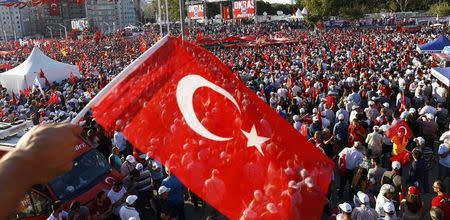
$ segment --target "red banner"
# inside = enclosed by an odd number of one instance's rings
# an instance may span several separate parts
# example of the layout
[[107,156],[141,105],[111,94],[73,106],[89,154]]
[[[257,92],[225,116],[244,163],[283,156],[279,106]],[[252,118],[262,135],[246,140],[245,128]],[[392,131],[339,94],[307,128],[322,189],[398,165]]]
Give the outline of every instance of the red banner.
[[223,6],[222,11],[222,16],[224,20],[228,20],[232,19],[230,17],[230,7],[228,6]]
[[192,20],[200,19],[204,19],[205,14],[204,13],[204,8],[203,4],[198,4],[200,5],[189,5],[188,8],[188,18]]
[[254,4],[253,0],[246,0],[244,1],[237,1],[233,2],[233,16],[235,19],[246,18],[252,17],[255,16],[255,11]]

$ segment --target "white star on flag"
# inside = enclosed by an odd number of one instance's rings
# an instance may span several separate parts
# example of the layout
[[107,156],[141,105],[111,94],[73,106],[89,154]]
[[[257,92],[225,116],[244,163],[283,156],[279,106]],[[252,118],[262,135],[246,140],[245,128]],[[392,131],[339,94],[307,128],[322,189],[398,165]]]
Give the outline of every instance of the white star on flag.
[[241,130],[248,140],[247,141],[247,147],[251,147],[254,146],[264,157],[264,154],[262,150],[261,145],[270,139],[270,138],[259,136],[258,135],[256,130],[255,125],[253,125],[250,132],[247,132],[241,129]]

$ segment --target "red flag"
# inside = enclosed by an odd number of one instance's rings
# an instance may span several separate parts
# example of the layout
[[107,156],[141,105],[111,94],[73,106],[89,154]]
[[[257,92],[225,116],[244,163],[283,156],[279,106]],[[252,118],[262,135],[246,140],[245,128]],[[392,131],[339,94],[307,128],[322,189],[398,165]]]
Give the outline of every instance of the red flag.
[[77,80],[75,76],[72,72],[70,72],[69,79],[72,84],[75,84]]
[[17,102],[16,96],[14,92],[12,92],[12,100],[11,101],[14,106],[15,104],[16,106]]
[[[322,215],[322,210],[325,203],[327,190],[334,165],[332,161],[313,146],[265,103],[233,75],[231,71],[208,51],[192,44],[170,37],[165,37],[152,48],[148,50],[121,73],[94,100],[100,100],[93,108],[94,119],[108,131],[121,130],[127,139],[142,152],[152,151],[186,186],[230,219],[239,219],[253,197],[254,191],[272,188],[273,204],[282,204],[276,208],[284,215],[280,219],[319,219]],[[285,171],[288,160],[297,164],[295,172],[305,168],[309,175],[302,183],[300,177],[294,180],[301,184],[297,192],[302,200],[291,200],[279,197],[283,192],[287,192],[289,179]],[[189,153],[197,156],[187,161],[188,166],[181,166],[181,157],[187,153],[182,147],[187,144],[193,146]],[[230,155],[225,159],[221,158],[223,154]]]
[[388,130],[387,129],[386,135],[394,144],[393,155],[397,155],[403,153],[407,144],[409,139],[413,137],[413,133],[406,122],[404,120],[400,120],[395,124]]
[[59,16],[61,12],[60,5],[60,1],[58,0],[51,0],[48,4],[49,11],[49,15],[52,16]]
[[50,83],[45,75],[45,74],[41,68],[40,70],[39,77],[44,79],[45,81],[45,85],[48,87],[52,86],[50,84]]
[[52,91],[49,99],[48,102],[49,105],[53,104],[57,104],[59,103],[58,94],[56,91]]
[[143,38],[141,38],[139,45],[139,50],[142,54],[143,53],[147,50],[147,44]]

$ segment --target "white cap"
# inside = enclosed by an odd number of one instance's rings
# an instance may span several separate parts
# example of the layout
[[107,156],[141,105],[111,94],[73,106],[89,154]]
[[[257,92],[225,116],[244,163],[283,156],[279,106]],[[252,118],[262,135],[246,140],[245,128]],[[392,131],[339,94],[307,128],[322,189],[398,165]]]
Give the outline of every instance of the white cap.
[[379,130],[379,126],[376,125],[374,126],[373,127],[374,130]]
[[298,187],[295,181],[293,180],[292,180],[288,182],[288,188],[291,188],[298,189]]
[[274,214],[278,213],[278,210],[275,204],[273,203],[269,203],[266,205],[266,209],[272,214]]
[[388,213],[392,213],[395,212],[395,208],[392,202],[387,202],[383,204],[383,208],[384,212]]
[[135,163],[136,161],[134,157],[135,156],[129,155],[126,157],[126,161],[127,161],[131,163]]
[[418,137],[413,139],[418,145],[422,146],[425,142],[424,138],[422,137]]
[[339,204],[339,208],[344,212],[346,213],[350,213],[352,212],[352,208],[350,204],[345,202],[341,204]]
[[368,105],[370,106],[375,104],[375,102],[373,101],[368,101]]
[[276,108],[276,110],[281,111],[283,110],[281,106],[278,105]]
[[359,108],[359,106],[355,105],[351,107],[353,108],[351,109],[355,110]]
[[243,217],[246,219],[256,219],[256,214],[252,209],[248,208],[246,209],[245,209],[243,213]]
[[164,193],[168,192],[172,189],[165,187],[167,186],[161,186],[158,190],[158,194],[160,195]]
[[410,113],[405,111],[401,113],[400,118],[402,119],[406,119],[406,118],[409,114]]
[[369,202],[369,198],[367,194],[360,192],[358,192],[357,195],[358,195],[358,199],[359,199],[361,203],[367,204]]
[[139,164],[136,164],[135,168],[138,170],[143,170],[143,165],[141,163],[137,163]]
[[426,119],[433,120],[434,120],[434,115],[430,113],[428,113],[424,115],[428,118]]
[[305,109],[304,108],[300,108],[300,114],[304,114],[305,113]]
[[383,102],[383,106],[387,108],[389,108],[390,104],[389,106],[389,103],[385,102],[384,104]]
[[129,195],[126,199],[126,203],[130,205],[133,205],[138,198],[136,195]]
[[299,122],[300,118],[298,115],[294,115],[293,118],[293,120],[297,122],[298,120]]
[[412,114],[416,112],[416,109],[414,108],[410,108],[409,111],[410,114]]
[[313,119],[313,121],[318,121],[318,117],[316,116],[314,116]]
[[399,170],[401,167],[401,165],[399,161],[393,161],[392,164],[392,169],[397,170]]
[[345,118],[343,114],[339,114],[338,116],[338,120],[344,120],[344,118]]

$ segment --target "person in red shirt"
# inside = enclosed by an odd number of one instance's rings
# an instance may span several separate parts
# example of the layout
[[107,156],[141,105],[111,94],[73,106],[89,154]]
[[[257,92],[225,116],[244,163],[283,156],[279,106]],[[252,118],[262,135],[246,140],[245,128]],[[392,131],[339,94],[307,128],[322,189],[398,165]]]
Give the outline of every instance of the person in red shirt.
[[105,192],[104,191],[100,191],[97,195],[95,201],[90,210],[92,217],[93,220],[112,220],[112,205],[111,200],[107,197]]
[[432,207],[437,207],[441,209],[444,213],[444,215],[445,219],[446,219],[450,218],[450,196],[449,194],[445,194],[444,190],[444,186],[442,182],[443,181],[438,180],[434,182],[433,187],[434,192],[437,193],[437,196],[433,198],[431,203]]

